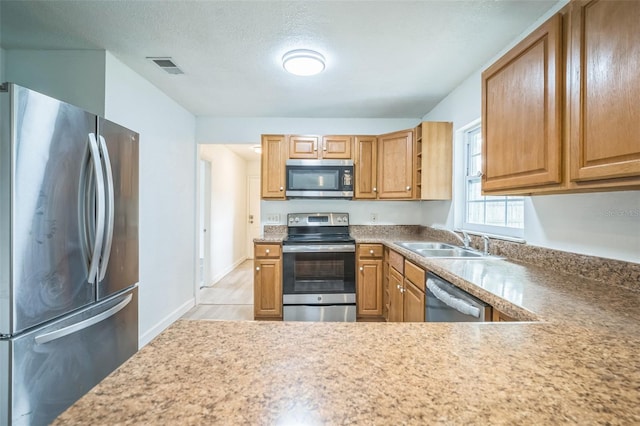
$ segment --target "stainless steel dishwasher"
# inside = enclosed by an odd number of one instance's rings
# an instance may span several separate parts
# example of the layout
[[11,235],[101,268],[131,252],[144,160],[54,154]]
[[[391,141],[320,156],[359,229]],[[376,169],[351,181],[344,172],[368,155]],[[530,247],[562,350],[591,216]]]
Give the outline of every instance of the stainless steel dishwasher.
[[487,304],[434,274],[428,272],[426,284],[425,322],[476,322],[491,321],[491,307]]

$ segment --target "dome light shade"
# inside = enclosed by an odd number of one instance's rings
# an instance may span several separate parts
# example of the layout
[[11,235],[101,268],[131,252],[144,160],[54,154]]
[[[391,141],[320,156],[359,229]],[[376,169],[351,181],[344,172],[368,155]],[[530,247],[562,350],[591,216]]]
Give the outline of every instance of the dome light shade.
[[282,58],[283,68],[290,73],[301,76],[309,76],[317,74],[323,71],[325,67],[325,58],[319,53],[312,50],[301,49],[297,50],[288,51]]

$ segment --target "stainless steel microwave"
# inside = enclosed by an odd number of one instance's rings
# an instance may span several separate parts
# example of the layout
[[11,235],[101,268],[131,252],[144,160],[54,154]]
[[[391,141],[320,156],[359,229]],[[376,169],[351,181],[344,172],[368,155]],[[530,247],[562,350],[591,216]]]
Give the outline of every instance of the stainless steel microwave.
[[349,199],[353,198],[354,172],[353,160],[303,160],[287,160],[286,165],[286,191],[285,193],[288,198],[340,198]]

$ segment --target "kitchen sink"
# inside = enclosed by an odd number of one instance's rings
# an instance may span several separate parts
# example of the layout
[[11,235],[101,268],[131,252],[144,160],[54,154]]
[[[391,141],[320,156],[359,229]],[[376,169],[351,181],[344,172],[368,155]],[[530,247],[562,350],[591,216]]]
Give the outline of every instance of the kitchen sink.
[[477,251],[439,242],[396,242],[398,245],[424,257],[429,258],[469,259],[499,259],[498,257],[487,255]]

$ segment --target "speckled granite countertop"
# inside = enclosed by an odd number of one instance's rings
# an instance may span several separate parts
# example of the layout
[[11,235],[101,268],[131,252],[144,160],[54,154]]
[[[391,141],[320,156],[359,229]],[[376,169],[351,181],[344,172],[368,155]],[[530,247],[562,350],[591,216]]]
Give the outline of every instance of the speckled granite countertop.
[[411,235],[390,234],[374,236],[356,236],[359,242],[384,243],[406,257],[516,317],[539,322],[513,323],[318,323],[178,321],[58,418],[55,424],[302,424],[309,425],[332,424],[640,424],[640,293],[597,281],[528,264],[499,260],[426,260],[393,243]]

